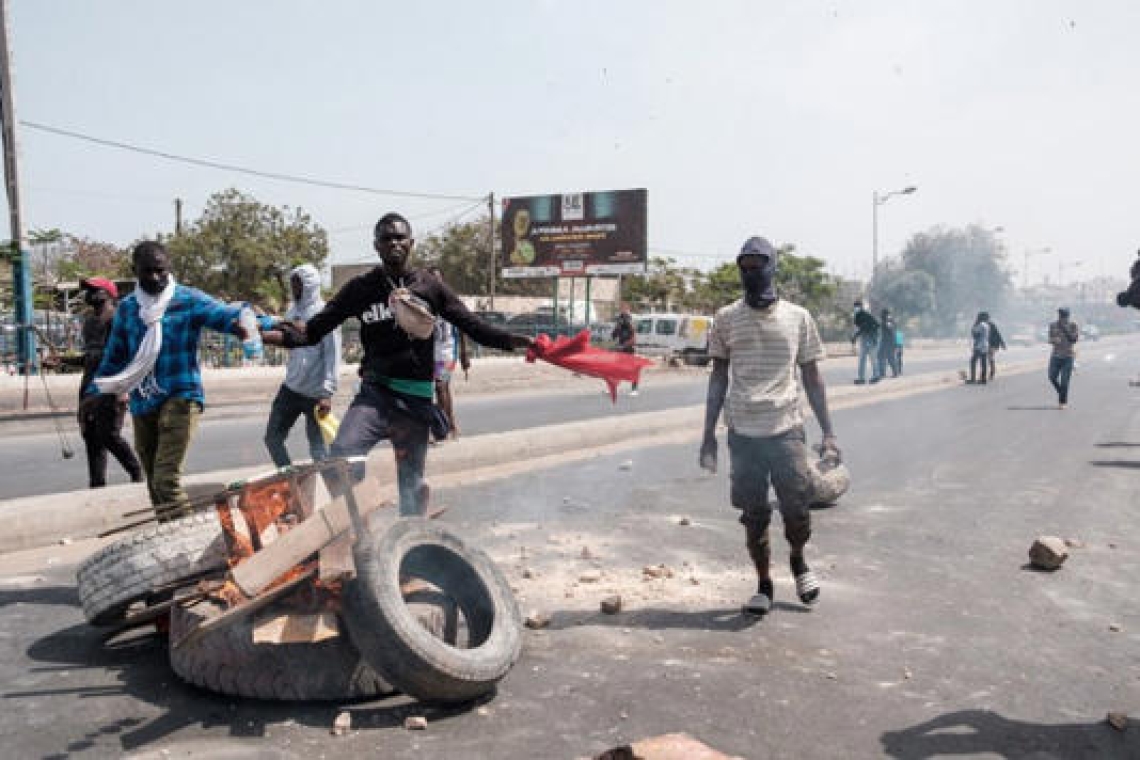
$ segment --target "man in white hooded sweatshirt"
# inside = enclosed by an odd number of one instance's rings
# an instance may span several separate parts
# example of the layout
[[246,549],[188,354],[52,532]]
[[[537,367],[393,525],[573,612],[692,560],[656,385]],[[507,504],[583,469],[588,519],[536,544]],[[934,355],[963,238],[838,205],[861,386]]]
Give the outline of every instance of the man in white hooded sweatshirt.
[[[290,352],[285,379],[273,402],[264,437],[264,442],[276,466],[283,467],[290,465],[291,461],[285,442],[298,417],[304,415],[311,458],[316,462],[328,457],[328,449],[319,430],[317,414],[326,415],[331,409],[331,399],[336,394],[341,353],[341,336],[338,328],[324,336],[317,345],[293,348]],[[314,265],[304,264],[291,270],[290,285],[293,303],[286,313],[285,320],[305,322],[323,309],[325,303],[320,296],[320,274]]]

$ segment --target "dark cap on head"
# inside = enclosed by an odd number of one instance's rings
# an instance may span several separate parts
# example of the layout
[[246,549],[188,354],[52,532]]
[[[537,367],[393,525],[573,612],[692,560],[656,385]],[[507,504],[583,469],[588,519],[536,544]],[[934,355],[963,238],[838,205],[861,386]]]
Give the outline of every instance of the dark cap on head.
[[758,255],[773,259],[776,255],[776,250],[768,240],[762,237],[757,236],[753,236],[746,241],[737,257],[738,263],[741,257],[749,255]]
[[1067,307],[1059,307],[1058,312],[1059,316],[1068,317],[1070,316],[1070,309]]

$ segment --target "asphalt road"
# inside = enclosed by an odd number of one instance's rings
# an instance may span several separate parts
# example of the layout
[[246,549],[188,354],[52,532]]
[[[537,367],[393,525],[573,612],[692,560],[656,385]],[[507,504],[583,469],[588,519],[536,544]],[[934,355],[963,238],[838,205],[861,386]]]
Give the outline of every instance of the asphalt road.
[[[622,393],[616,405],[612,404],[599,381],[583,380],[580,390],[560,391],[554,394],[491,395],[457,399],[457,414],[465,436],[547,425],[555,423],[703,404],[707,385],[702,375],[684,382],[645,383],[636,399]],[[0,500],[83,489],[87,486],[86,461],[83,444],[72,418],[61,418],[64,439],[74,453],[74,458],[63,460],[61,440],[50,419],[0,424],[0,458],[5,463],[0,474]],[[211,398],[188,457],[186,474],[270,463],[262,439],[272,394],[263,403],[238,406],[225,404],[225,398]],[[909,375],[961,367],[964,362],[941,351],[934,357],[915,351],[908,355],[905,370]],[[827,383],[848,385],[854,377],[850,358],[823,363]],[[302,422],[297,422],[287,443],[295,460],[309,458]],[[1001,361],[1014,362],[1044,353],[1041,347],[1017,348],[1001,354]],[[109,484],[129,482],[122,468],[111,458],[108,470]],[[338,395],[338,407],[346,406],[352,398],[348,392]],[[129,421],[123,434],[131,440]]]
[[[727,502],[727,478],[700,473],[693,445],[664,445],[612,454],[438,495],[451,508],[443,520],[495,557],[517,588],[522,607],[552,613],[550,629],[527,633],[523,656],[491,702],[465,711],[439,711],[397,699],[350,706],[354,731],[337,739],[328,730],[341,705],[282,705],[226,699],[181,685],[168,670],[162,642],[148,638],[112,650],[101,646],[97,632],[82,623],[72,587],[73,564],[92,547],[73,545],[0,558],[0,603],[5,613],[0,645],[0,737],[8,757],[74,758],[134,755],[149,758],[211,757],[574,758],[647,736],[685,730],[719,750],[749,758],[1140,758],[1140,599],[1134,591],[1140,572],[1140,389],[1128,387],[1140,349],[1086,358],[1074,379],[1071,408],[1059,412],[1039,373],[1008,377],[989,387],[958,386],[839,411],[835,421],[855,483],[838,507],[817,511],[809,559],[822,576],[823,598],[810,612],[796,603],[778,529],[775,540],[777,607],[761,622],[739,616],[739,603],[753,590],[739,527]],[[1026,549],[1043,532],[1077,541],[1064,568],[1049,575],[1026,568]],[[621,592],[626,609],[614,617],[596,612],[599,598]],[[643,582],[642,567],[662,562],[675,571],[674,577]],[[1132,725],[1120,732],[1103,722],[1107,711],[1132,713]],[[429,717],[427,732],[405,731],[402,719],[417,713]],[[587,569],[602,570],[600,583],[578,581]]]

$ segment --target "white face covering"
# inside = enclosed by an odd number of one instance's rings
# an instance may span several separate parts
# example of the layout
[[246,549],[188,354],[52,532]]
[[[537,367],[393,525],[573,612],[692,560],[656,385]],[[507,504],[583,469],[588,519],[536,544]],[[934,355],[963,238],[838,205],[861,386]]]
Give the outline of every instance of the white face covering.
[[174,293],[175,287],[175,278],[170,274],[167,284],[161,292],[154,296],[147,293],[136,283],[135,296],[139,304],[139,316],[147,327],[146,333],[130,363],[124,370],[115,375],[96,379],[95,383],[100,393],[116,395],[129,392],[136,388],[153,369],[162,345],[162,319]]

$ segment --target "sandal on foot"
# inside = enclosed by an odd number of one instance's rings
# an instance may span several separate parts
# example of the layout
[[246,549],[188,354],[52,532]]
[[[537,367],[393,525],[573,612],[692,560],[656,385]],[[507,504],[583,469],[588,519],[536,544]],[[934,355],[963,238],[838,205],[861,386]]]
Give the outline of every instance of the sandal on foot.
[[801,602],[806,605],[814,604],[818,599],[821,587],[817,577],[812,570],[809,569],[804,572],[795,576],[795,582],[797,594]]
[[769,581],[767,585],[761,584],[758,588],[757,593],[752,596],[742,607],[742,612],[746,614],[757,616],[762,616],[766,614],[771,610],[774,591],[771,583]]

